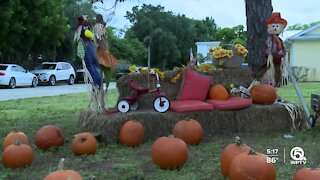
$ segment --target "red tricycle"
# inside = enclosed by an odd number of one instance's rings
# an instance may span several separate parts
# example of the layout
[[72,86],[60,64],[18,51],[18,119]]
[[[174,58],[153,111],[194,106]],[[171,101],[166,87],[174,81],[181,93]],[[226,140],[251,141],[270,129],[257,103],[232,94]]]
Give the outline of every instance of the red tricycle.
[[169,108],[170,107],[170,103],[163,93],[160,88],[161,88],[159,77],[157,73],[150,73],[149,76],[155,76],[156,80],[156,88],[150,90],[149,88],[145,87],[139,86],[136,82],[132,77],[130,77],[129,82],[129,87],[133,90],[135,91],[135,95],[131,96],[128,96],[119,101],[118,105],[117,106],[119,111],[123,113],[125,113],[129,111],[130,110],[136,110],[140,107],[139,106],[138,98],[142,95],[149,93],[155,93],[156,98],[155,99],[153,103],[153,106],[155,110],[161,113],[162,113],[166,112]]

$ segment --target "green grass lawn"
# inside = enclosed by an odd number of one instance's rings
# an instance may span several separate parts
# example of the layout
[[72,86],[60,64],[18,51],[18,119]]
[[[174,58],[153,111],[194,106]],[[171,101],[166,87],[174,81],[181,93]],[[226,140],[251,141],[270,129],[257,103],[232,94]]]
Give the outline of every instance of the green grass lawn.
[[[32,166],[27,168],[15,170],[4,168],[0,163],[0,179],[20,180],[21,179],[41,179],[51,172],[54,171],[60,158],[66,158],[65,169],[73,169],[79,171],[82,176],[86,179],[92,178],[104,180],[105,179],[184,179],[223,179],[220,174],[219,164],[219,160],[222,149],[228,144],[232,143],[235,135],[240,135],[245,143],[249,145],[259,152],[266,153],[268,148],[272,148],[279,149],[279,159],[276,164],[277,168],[277,179],[284,180],[291,179],[296,170],[303,166],[299,165],[291,165],[289,153],[292,147],[299,146],[304,149],[307,160],[306,167],[320,167],[320,130],[319,125],[310,131],[305,131],[296,133],[292,133],[295,137],[291,140],[283,139],[283,134],[291,132],[284,132],[263,134],[253,133],[220,135],[210,139],[206,139],[199,146],[189,146],[189,158],[186,164],[180,170],[161,170],[152,163],[150,152],[151,148],[153,142],[145,142],[140,146],[136,148],[129,148],[120,144],[110,144],[100,143],[98,151],[95,155],[83,156],[74,156],[71,151],[71,143],[73,135],[77,133],[77,122],[80,111],[86,110],[88,105],[88,94],[86,93],[68,95],[7,101],[0,102],[0,136],[3,137],[12,130],[17,129],[26,133],[29,137],[35,156]],[[56,125],[62,129],[66,142],[64,146],[46,151],[39,150],[34,143],[34,136],[38,129],[47,124]],[[299,86],[307,103],[310,108],[310,93],[316,93],[320,94],[320,83],[300,83]],[[277,90],[278,94],[284,99],[291,102],[299,102],[293,86],[291,85]],[[112,107],[116,104],[118,93],[116,90],[109,90],[109,106]]]

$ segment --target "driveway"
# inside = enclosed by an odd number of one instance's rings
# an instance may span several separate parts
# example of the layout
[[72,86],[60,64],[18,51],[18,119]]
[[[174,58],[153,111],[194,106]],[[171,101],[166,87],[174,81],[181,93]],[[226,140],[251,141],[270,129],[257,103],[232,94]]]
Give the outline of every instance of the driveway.
[[[27,87],[11,89],[7,89],[1,88],[0,91],[0,101],[3,101],[17,99],[31,98],[35,97],[54,96],[66,94],[77,93],[87,92],[87,85],[85,84],[80,84],[68,85],[62,84],[58,84],[55,86],[38,86],[35,88]],[[111,82],[109,86],[109,89],[114,89],[116,88],[116,84],[115,82]]]

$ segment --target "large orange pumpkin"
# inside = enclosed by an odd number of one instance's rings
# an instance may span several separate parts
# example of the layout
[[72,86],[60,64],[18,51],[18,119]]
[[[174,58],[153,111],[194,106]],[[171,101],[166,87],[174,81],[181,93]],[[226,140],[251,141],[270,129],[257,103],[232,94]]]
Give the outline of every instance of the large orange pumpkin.
[[25,144],[21,144],[19,139],[17,139],[15,143],[11,145],[10,145],[6,148],[5,149],[3,153],[2,160],[4,167],[13,168],[21,168],[29,166],[32,164],[33,157],[33,153],[32,149],[29,145]]
[[156,140],[152,146],[152,161],[161,168],[164,169],[173,169],[178,168],[184,165],[186,162],[188,158],[188,149],[186,143],[182,140],[178,138],[172,137],[161,137]]
[[268,84],[257,84],[259,85],[255,85],[251,88],[250,92],[252,99],[253,103],[258,104],[266,105],[269,104],[273,104],[275,101],[277,97],[276,90],[272,85]]
[[295,174],[293,178],[293,180],[320,180],[320,169],[316,168],[315,169],[309,168],[302,168],[298,170]]
[[209,99],[216,100],[227,100],[229,98],[229,94],[226,88],[221,84],[218,84],[211,86],[211,88],[210,88],[208,93]]
[[120,130],[119,137],[121,143],[131,147],[135,147],[141,144],[144,138],[144,129],[143,125],[140,122],[136,121],[130,120],[123,124],[123,125]]
[[240,137],[236,137],[235,140],[236,142],[232,144],[227,145],[223,150],[220,159],[220,169],[222,174],[225,178],[228,177],[229,177],[229,172],[230,166],[233,160],[238,154],[243,153],[247,153],[249,152],[251,148],[248,146],[242,143]]
[[51,147],[60,146],[64,144],[64,138],[62,134],[61,129],[55,126],[51,125],[47,125],[38,130],[38,131],[35,136],[35,144],[41,149],[47,149]]
[[81,180],[83,179],[80,174],[76,171],[72,170],[63,170],[63,168],[64,158],[62,158],[59,163],[57,170],[58,168],[58,170],[52,173],[51,173],[44,178],[44,180]]
[[253,179],[258,180],[276,180],[276,169],[273,163],[267,163],[267,156],[261,153],[257,153],[250,149],[249,153],[242,153],[238,155],[234,158],[232,162],[229,170],[230,176],[230,180],[249,180]]
[[182,120],[176,123],[173,129],[173,135],[178,138],[182,139],[186,144],[191,144],[191,145],[195,144],[199,144],[203,139],[204,133],[203,134],[203,129],[199,122],[193,119],[185,119],[187,120]]
[[17,139],[19,139],[21,144],[29,144],[29,141],[27,136],[24,132],[18,131],[14,131],[10,132],[4,139],[3,144],[3,149],[4,149],[10,145],[14,144]]
[[98,144],[96,138],[90,133],[86,132],[84,133],[80,133],[75,135],[72,144],[72,152],[76,155],[88,154],[92,154],[96,153],[97,147],[98,149]]

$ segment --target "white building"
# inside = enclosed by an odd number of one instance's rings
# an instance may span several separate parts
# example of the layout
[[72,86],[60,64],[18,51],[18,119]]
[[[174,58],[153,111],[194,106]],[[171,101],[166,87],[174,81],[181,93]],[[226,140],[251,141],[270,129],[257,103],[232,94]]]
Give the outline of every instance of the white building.
[[212,63],[212,57],[210,53],[209,52],[209,48],[212,47],[216,47],[220,45],[220,42],[218,41],[213,41],[211,42],[198,42],[194,43],[197,45],[197,54],[201,54],[204,56],[202,57],[207,57],[207,60],[203,63]]

